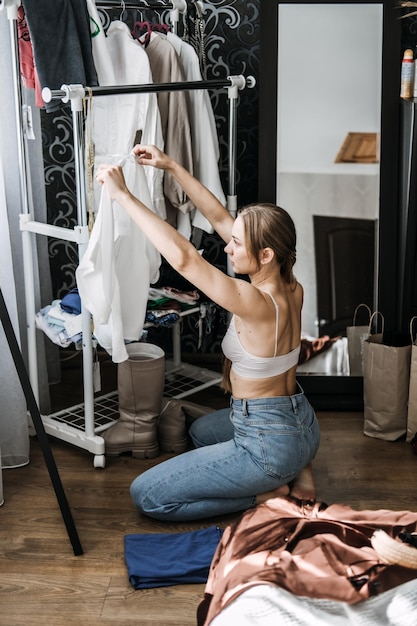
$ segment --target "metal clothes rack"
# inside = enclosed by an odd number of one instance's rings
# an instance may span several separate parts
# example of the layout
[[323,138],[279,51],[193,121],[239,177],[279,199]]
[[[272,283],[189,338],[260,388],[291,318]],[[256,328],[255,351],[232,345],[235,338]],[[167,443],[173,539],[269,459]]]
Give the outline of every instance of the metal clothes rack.
[[[77,214],[77,224],[72,230],[32,220],[27,199],[28,179],[26,165],[24,131],[16,28],[17,12],[21,0],[6,0],[14,49],[16,113],[18,120],[20,155],[21,191],[23,212],[20,216],[20,229],[22,233],[28,344],[29,379],[37,401],[39,395],[38,386],[36,338],[33,254],[37,234],[73,242],[78,245],[79,259],[83,256],[89,242],[87,200],[84,171],[83,103],[84,97],[180,90],[227,88],[229,101],[229,171],[227,207],[232,215],[236,215],[237,205],[235,172],[236,164],[237,104],[239,90],[256,85],[253,77],[230,76],[226,79],[107,87],[85,87],[81,85],[62,85],[59,90],[44,89],[42,95],[45,102],[59,98],[65,103],[70,103],[72,116],[74,149]],[[100,434],[114,423],[118,416],[117,394],[111,393],[94,399],[93,364],[93,345],[91,333],[91,314],[82,307],[83,364],[84,402],[54,414],[41,416],[47,433],[86,450],[94,454],[94,467],[105,468],[105,442]],[[182,363],[180,351],[180,320],[173,328],[173,360],[167,363],[167,378],[164,394],[176,398],[181,398],[220,382],[219,373]],[[198,306],[181,313],[181,317],[199,312]]]
[[[42,96],[45,102],[49,102],[54,99],[60,99],[65,103],[71,102],[74,133],[74,142],[82,130],[82,122],[83,100],[86,95],[101,96],[141,93],[152,93],[166,91],[192,90],[224,88],[228,88],[229,109],[228,107],[229,124],[228,147],[228,182],[227,209],[235,216],[237,208],[236,185],[236,153],[238,92],[246,87],[251,88],[255,87],[255,80],[253,76],[246,77],[242,75],[230,76],[225,79],[180,82],[170,83],[156,83],[137,85],[107,86],[84,87],[80,85],[61,85],[60,90],[52,90],[46,87],[42,91]],[[78,141],[79,145],[75,145],[77,158],[83,148],[83,142]],[[81,189],[81,197],[85,198],[85,190]],[[84,212],[85,207],[80,207]]]

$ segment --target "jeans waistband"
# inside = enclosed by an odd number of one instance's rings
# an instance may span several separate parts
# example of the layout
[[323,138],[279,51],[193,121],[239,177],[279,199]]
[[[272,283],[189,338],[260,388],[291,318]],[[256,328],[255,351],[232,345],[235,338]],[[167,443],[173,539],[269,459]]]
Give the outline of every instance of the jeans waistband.
[[284,408],[291,404],[294,412],[298,414],[298,408],[305,400],[304,392],[297,381],[297,386],[299,390],[296,394],[289,396],[278,396],[244,399],[237,399],[232,396],[230,400],[230,406],[242,411],[245,415],[248,408],[256,409],[257,407],[269,405],[276,408],[281,405]]

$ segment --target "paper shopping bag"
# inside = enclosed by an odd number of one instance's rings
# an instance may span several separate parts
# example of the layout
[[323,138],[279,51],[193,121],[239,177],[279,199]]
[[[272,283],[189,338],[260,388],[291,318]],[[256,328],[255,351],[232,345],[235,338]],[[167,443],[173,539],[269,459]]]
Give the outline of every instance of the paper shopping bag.
[[[400,346],[386,345],[384,333],[370,334],[364,343],[364,434],[371,437],[394,441],[405,435],[407,428],[407,410],[409,390],[410,368],[411,345]],[[370,330],[372,323],[374,313],[371,317]]]
[[417,320],[417,316],[414,316],[410,322],[410,336],[412,344],[411,347],[410,370],[408,404],[406,441],[411,442],[416,434],[417,432],[417,339],[414,332],[414,325]]
[[[357,306],[354,312],[352,326],[348,326],[346,329],[349,367],[350,376],[363,376],[363,347],[365,339],[369,336],[369,324],[371,316],[371,310],[367,305],[362,303]],[[356,322],[358,312],[360,308],[365,308],[368,313],[367,325],[357,325]]]

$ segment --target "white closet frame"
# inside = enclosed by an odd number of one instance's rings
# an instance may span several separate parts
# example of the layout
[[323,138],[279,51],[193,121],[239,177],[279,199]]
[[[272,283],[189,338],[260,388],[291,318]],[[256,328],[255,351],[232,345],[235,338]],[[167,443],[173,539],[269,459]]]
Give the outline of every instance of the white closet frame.
[[[28,345],[28,360],[29,378],[36,400],[39,401],[39,386],[36,341],[34,273],[33,256],[36,235],[42,235],[77,243],[79,259],[83,256],[89,242],[87,202],[84,171],[83,98],[118,94],[145,93],[164,91],[227,88],[229,103],[229,136],[227,209],[235,217],[237,209],[236,184],[236,145],[238,92],[246,87],[253,88],[256,80],[251,76],[230,76],[226,79],[138,85],[94,87],[63,84],[59,90],[44,88],[42,94],[44,101],[59,99],[71,105],[73,132],[77,210],[77,224],[73,230],[35,221],[29,211],[25,138],[16,25],[20,0],[3,0],[8,12],[13,50],[16,113],[18,124],[19,163],[23,212],[20,216],[20,227],[22,239]],[[118,418],[118,404],[117,391],[94,398],[93,361],[93,341],[91,333],[91,314],[82,306],[83,403],[65,409],[49,415],[42,415],[42,420],[48,434],[88,451],[94,454],[94,467],[105,468],[105,442],[100,433],[110,427]],[[221,379],[219,373],[181,362],[181,342],[180,333],[181,317],[201,312],[201,307],[197,306],[180,313],[180,319],[173,327],[173,360],[167,360],[167,383],[164,394],[176,398],[182,398],[219,383]],[[179,378],[195,381],[195,385],[178,392]],[[173,386],[171,394],[169,388],[170,379]]]

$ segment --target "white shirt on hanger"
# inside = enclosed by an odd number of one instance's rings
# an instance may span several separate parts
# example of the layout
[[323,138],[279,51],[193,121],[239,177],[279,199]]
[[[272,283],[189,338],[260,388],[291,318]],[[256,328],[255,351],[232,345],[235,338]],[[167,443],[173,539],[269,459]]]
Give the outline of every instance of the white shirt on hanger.
[[[82,303],[93,316],[94,333],[98,341],[111,355],[114,362],[120,362],[128,358],[125,341],[138,341],[143,329],[146,313],[149,285],[158,279],[161,259],[159,254],[122,208],[110,199],[107,193],[96,184],[96,218],[88,246],[76,272],[76,277]],[[158,108],[155,94],[140,93],[109,96],[98,96],[93,99],[92,114],[90,121],[95,152],[95,166],[102,162],[117,162],[131,152],[138,129],[142,131],[142,141],[152,143],[163,149],[162,134]],[[152,80],[147,55],[132,37],[126,24],[118,21],[110,25],[105,42],[117,84],[150,84]],[[162,186],[161,171],[154,168],[143,168],[129,158],[123,167],[126,181],[131,192],[165,220],[166,214]]]
[[[189,94],[188,90],[166,90],[158,92],[158,102],[166,153],[173,158],[192,174],[194,173],[192,142],[191,113]],[[148,56],[154,81],[158,83],[167,83],[184,82],[185,78],[181,61],[175,49],[164,34],[152,32],[149,42],[145,49]],[[187,238],[191,238],[191,223],[189,214],[196,209],[180,185],[167,171],[164,178],[164,191],[167,209],[167,219],[173,225]]]
[[[93,136],[96,164],[100,163],[106,155],[118,154],[122,156],[129,154],[138,139],[138,131],[141,136],[141,143],[152,144],[163,150],[164,144],[160,115],[156,93],[134,93],[115,96],[101,96],[94,99],[93,114]],[[107,48],[112,65],[116,85],[131,85],[152,84],[153,82],[148,56],[139,43],[133,38],[127,25],[120,21],[113,21],[108,28],[106,40]],[[148,166],[145,173],[155,212],[165,219],[166,215],[165,200],[163,190],[163,171]]]
[[[209,94],[206,89],[189,91],[191,111],[193,159],[195,177],[213,193],[225,207],[226,202],[219,175],[219,160],[220,156],[216,124]],[[186,81],[197,81],[202,79],[198,58],[192,46],[173,33],[168,33],[167,37],[169,42],[173,45],[181,61]],[[213,229],[210,223],[197,209],[192,218],[192,225],[212,234]]]
[[107,48],[106,36],[94,0],[87,0],[87,8],[90,19],[90,24],[93,60],[96,70],[99,86],[115,85],[115,78],[112,64],[109,52]]
[[[143,329],[147,307],[149,284],[157,280],[160,266],[160,255],[122,207],[111,200],[104,188],[101,195],[100,205],[87,248],[76,271],[76,279],[82,303],[92,315],[94,325],[93,332],[99,343],[112,357],[113,362],[119,363],[129,358],[124,341],[139,341]],[[127,160],[123,168],[127,186],[149,207],[151,202],[143,169],[132,160]]]

